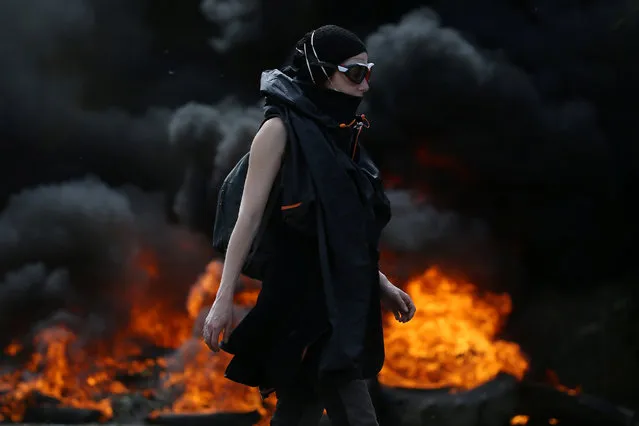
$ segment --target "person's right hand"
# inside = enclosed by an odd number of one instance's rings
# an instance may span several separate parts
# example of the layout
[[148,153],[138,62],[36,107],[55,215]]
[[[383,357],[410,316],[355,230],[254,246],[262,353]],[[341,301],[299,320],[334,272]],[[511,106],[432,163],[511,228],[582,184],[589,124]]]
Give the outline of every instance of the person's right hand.
[[220,338],[220,333],[223,333],[223,339],[226,343],[233,327],[233,301],[232,296],[230,299],[217,297],[210,310],[205,320],[202,333],[204,341],[212,351],[217,352],[220,350],[219,344]]

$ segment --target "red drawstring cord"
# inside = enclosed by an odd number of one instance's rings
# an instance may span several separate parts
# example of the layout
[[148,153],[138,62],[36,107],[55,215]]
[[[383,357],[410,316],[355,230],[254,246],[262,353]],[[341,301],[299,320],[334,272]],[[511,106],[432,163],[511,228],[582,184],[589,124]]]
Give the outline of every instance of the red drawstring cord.
[[343,128],[357,127],[357,135],[356,133],[352,154],[352,158],[353,160],[357,149],[359,136],[363,128],[370,128],[370,123],[364,114],[359,115],[361,116],[354,118],[349,124],[341,123],[338,127]]

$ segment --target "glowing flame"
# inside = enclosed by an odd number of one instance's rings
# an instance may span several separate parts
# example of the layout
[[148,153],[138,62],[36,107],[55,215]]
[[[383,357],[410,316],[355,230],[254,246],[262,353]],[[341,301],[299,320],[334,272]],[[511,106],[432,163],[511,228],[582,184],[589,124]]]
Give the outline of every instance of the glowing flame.
[[529,416],[525,415],[517,415],[513,417],[512,417],[510,421],[510,425],[525,425],[527,424],[529,420]]
[[217,293],[220,283],[222,271],[222,263],[213,261],[207,267],[206,273],[202,275],[191,289],[187,301],[187,310],[190,318],[197,318],[202,308],[207,305],[212,304]]
[[[178,388],[179,396],[169,408],[155,412],[181,412],[226,411],[239,412],[254,411],[265,412],[258,391],[231,382],[223,378],[223,373],[230,358],[227,354],[214,354],[194,337],[193,324],[201,311],[213,302],[219,283],[221,263],[211,262],[204,273],[192,288],[188,298],[186,310],[176,311],[161,301],[148,301],[132,308],[128,327],[108,342],[101,342],[97,347],[73,347],[77,337],[67,328],[59,326],[45,329],[35,337],[35,350],[24,370],[16,370],[0,377],[0,420],[9,419],[15,422],[21,421],[35,393],[54,398],[63,406],[98,410],[104,422],[114,416],[109,396],[135,391],[117,379],[120,373],[149,375],[156,368],[168,369],[163,376],[163,387],[172,389]],[[178,355],[168,360],[161,358],[131,359],[144,356],[140,341],[150,343],[159,348],[179,348]],[[236,300],[248,307],[254,304],[259,290],[248,283],[244,291],[237,295]],[[159,270],[153,262],[153,256],[140,256],[141,266],[153,276],[157,276]],[[5,348],[5,354],[16,355],[23,349],[17,341]]]
[[[224,378],[224,371],[231,358],[228,354],[221,352],[216,354],[210,351],[202,341],[191,338],[181,349],[177,370],[164,375],[163,387],[168,388],[178,387],[180,395],[170,407],[152,413],[152,416],[170,412],[186,413],[217,412],[221,411],[232,412],[241,412],[258,411],[263,415],[267,414],[261,402],[261,395],[253,388],[249,388],[230,381]],[[207,272],[203,274],[192,288],[187,301],[187,309],[192,320],[196,319],[204,307],[211,305],[219,287],[222,269],[221,262],[211,262],[207,268]],[[235,297],[235,302],[247,307],[254,305],[257,297],[258,289],[240,291]]]
[[65,405],[73,407],[94,409],[100,411],[105,418],[111,418],[112,410],[109,400],[101,397],[95,386],[86,385],[97,378],[87,375],[80,375],[74,366],[84,361],[82,353],[72,354],[69,351],[70,344],[75,340],[75,336],[63,327],[55,327],[44,330],[36,336],[35,343],[39,350],[33,356],[27,367],[27,371],[33,373],[33,378],[24,380],[22,372],[18,371],[1,379],[3,385],[13,382],[13,387],[2,386],[6,389],[11,389],[3,399],[2,414],[14,422],[22,420],[28,399],[33,397],[32,393],[35,389],[44,395],[53,396],[64,396]]
[[[205,310],[213,303],[219,286],[222,267],[220,262],[211,262],[189,292],[185,308],[178,309],[160,299],[148,301],[143,298],[132,310],[128,326],[111,339],[89,347],[79,344],[78,339],[69,329],[59,326],[44,329],[35,338],[31,358],[22,370],[15,370],[0,377],[0,420],[4,418],[20,422],[35,393],[55,398],[63,406],[94,409],[102,413],[102,420],[109,420],[113,415],[110,398],[116,395],[140,391],[118,377],[127,376],[160,377],[161,385],[142,390],[146,396],[170,395],[165,400],[171,404],[150,414],[155,416],[165,413],[240,412],[257,411],[263,415],[260,425],[268,425],[269,408],[265,407],[256,389],[239,385],[224,378],[223,373],[230,359],[226,353],[213,354],[198,338]],[[399,324],[386,317],[385,332],[387,360],[379,380],[386,385],[419,388],[451,387],[456,388],[471,388],[491,379],[502,370],[521,378],[528,365],[515,344],[494,339],[510,311],[511,303],[508,295],[480,294],[473,285],[447,278],[436,269],[430,269],[421,276],[409,282],[405,288],[413,297],[418,308],[417,316],[409,324]],[[236,307],[246,310],[255,304],[260,287],[252,280],[243,280],[240,291],[235,296]],[[175,349],[168,358],[146,353],[141,341],[154,347]],[[138,260],[151,276],[158,276],[160,270],[148,254]],[[27,352],[17,340],[5,349],[5,353],[12,356]]]
[[[531,418],[527,415],[517,415],[512,417],[510,421],[510,425],[514,426],[519,425],[527,425],[530,419]],[[548,424],[554,426],[560,424],[559,420],[555,418],[549,418],[548,420]]]
[[405,324],[396,323],[390,315],[386,317],[385,336],[387,358],[379,378],[380,382],[387,386],[413,388],[442,388],[467,389],[475,387],[494,378],[501,371],[521,379],[528,365],[518,346],[513,343],[494,339],[511,310],[511,298],[506,294],[499,295],[488,293],[482,295],[473,284],[445,277],[438,268],[431,268],[422,275],[410,281],[405,289],[412,297],[418,310],[412,321]]
[[571,388],[561,383],[561,382],[556,372],[551,370],[546,370],[546,381],[556,389],[569,395],[574,396],[580,394],[582,390],[580,386],[574,387],[576,388]]

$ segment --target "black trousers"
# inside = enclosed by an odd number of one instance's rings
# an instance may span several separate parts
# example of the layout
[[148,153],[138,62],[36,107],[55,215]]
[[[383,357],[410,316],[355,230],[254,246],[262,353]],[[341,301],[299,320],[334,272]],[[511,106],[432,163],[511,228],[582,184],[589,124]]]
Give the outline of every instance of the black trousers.
[[379,426],[367,384],[364,380],[354,380],[339,385],[311,386],[292,387],[284,392],[277,392],[277,405],[270,426],[317,426],[325,408],[332,426]]

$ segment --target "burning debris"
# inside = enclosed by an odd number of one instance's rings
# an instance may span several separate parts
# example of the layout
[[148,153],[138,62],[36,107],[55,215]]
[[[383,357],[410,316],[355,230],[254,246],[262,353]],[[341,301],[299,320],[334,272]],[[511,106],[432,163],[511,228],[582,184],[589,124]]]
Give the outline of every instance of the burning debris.
[[501,372],[510,374],[521,380],[529,364],[516,344],[495,339],[512,309],[510,297],[506,294],[482,294],[472,284],[444,276],[437,268],[431,268],[408,283],[405,288],[419,308],[414,319],[405,325],[391,321],[388,316],[385,326],[386,362],[378,378],[382,385],[393,387],[428,389],[450,388],[455,389],[470,389],[492,380]]
[[[225,354],[214,354],[198,339],[199,327],[193,329],[200,312],[207,309],[214,299],[219,283],[220,264],[216,262],[210,264],[206,274],[193,286],[187,299],[186,310],[172,311],[160,302],[152,303],[142,301],[132,308],[129,324],[109,341],[101,341],[90,345],[76,346],[77,336],[69,326],[53,325],[37,334],[32,342],[25,342],[31,349],[25,368],[17,368],[0,376],[0,412],[6,420],[22,421],[27,411],[34,402],[34,395],[43,395],[61,406],[99,411],[102,422],[114,418],[113,404],[120,396],[129,397],[138,393],[152,401],[146,408],[170,404],[149,414],[153,417],[165,413],[194,413],[228,411],[264,411],[259,394],[252,389],[232,383],[223,378],[223,372],[229,359]],[[240,306],[249,307],[255,300],[258,291],[247,282],[245,289],[236,299]],[[5,353],[16,359],[21,357],[24,344],[17,341],[7,347]]]
[[[4,351],[14,360],[26,359],[24,367],[15,367],[0,378],[0,412],[7,420],[21,421],[34,402],[34,395],[43,395],[61,406],[98,411],[102,421],[119,417],[113,408],[121,405],[120,400],[137,394],[147,399],[146,414],[152,419],[182,413],[257,412],[266,418],[268,411],[257,391],[226,380],[222,375],[230,358],[226,353],[212,353],[199,339],[202,319],[215,297],[221,274],[221,264],[215,260],[190,290],[183,310],[172,310],[158,301],[139,300],[132,308],[129,323],[110,340],[77,347],[77,337],[70,326],[57,324],[41,330],[31,343],[16,341]],[[386,318],[387,362],[379,380],[384,386],[418,388],[448,388],[471,389],[489,381],[503,371],[521,379],[527,364],[515,344],[494,339],[510,310],[508,295],[485,294],[481,298],[471,284],[453,281],[435,270],[429,270],[405,286],[421,310],[409,327],[397,326]],[[259,288],[257,282],[245,280],[235,299],[239,315],[255,303]]]

